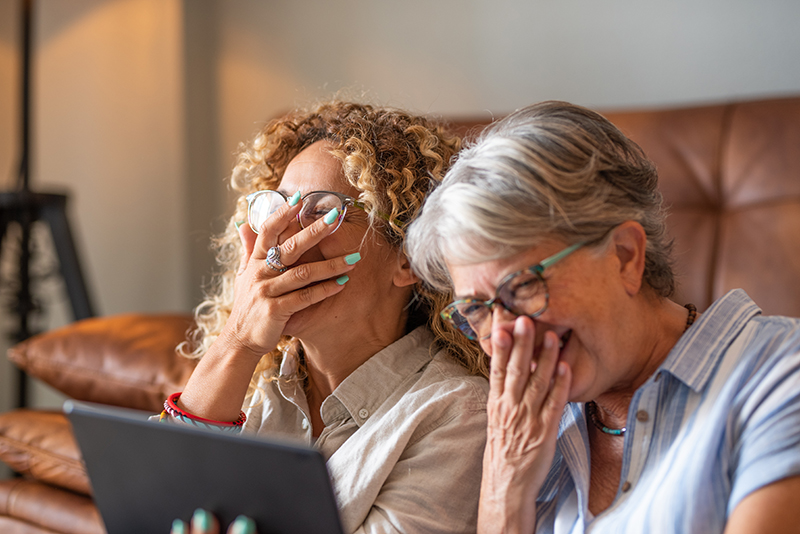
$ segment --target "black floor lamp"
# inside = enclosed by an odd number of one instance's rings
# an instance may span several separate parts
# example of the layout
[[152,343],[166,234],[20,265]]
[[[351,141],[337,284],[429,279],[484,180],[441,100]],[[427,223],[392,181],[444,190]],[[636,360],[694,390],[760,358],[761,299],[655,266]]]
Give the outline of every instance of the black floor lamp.
[[[30,270],[32,256],[35,251],[32,247],[31,230],[34,222],[41,221],[49,226],[58,259],[61,275],[65,283],[75,320],[93,316],[94,312],[66,214],[67,194],[37,193],[30,188],[31,137],[31,76],[33,9],[32,0],[22,0],[22,26],[21,149],[18,180],[14,191],[0,192],[0,238],[4,241],[12,237],[8,232],[10,225],[18,225],[18,279],[13,282],[14,295],[6,305],[18,321],[16,331],[12,333],[12,341],[19,342],[35,334],[30,319],[41,309],[32,291],[32,282]],[[17,382],[17,404],[20,408],[28,403],[27,376],[20,370]],[[2,247],[1,251],[10,247]]]

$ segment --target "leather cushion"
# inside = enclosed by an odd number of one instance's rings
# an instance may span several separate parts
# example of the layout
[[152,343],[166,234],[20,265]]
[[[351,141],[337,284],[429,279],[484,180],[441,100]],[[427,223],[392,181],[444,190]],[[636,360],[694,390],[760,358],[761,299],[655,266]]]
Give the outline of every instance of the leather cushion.
[[660,188],[670,209],[668,221],[669,232],[675,243],[673,255],[678,286],[674,300],[680,303],[693,302],[700,311],[733,288],[743,288],[766,314],[800,317],[800,236],[800,224],[800,149],[800,98],[794,97],[688,108],[612,113],[605,115],[642,147],[658,168]]
[[0,481],[0,532],[27,534],[56,532],[66,534],[105,534],[105,529],[100,514],[90,498],[57,488],[38,482],[21,479]]
[[22,409],[0,414],[0,460],[19,473],[62,487],[87,495],[91,495],[91,488],[85,468],[82,463],[79,449],[74,439],[69,422],[63,414],[59,413]]
[[160,413],[165,398],[171,393],[181,390],[197,362],[180,356],[174,350],[185,339],[192,323],[189,315],[167,315],[123,314],[84,320],[35,336],[12,347],[7,356],[21,369],[69,396],[79,400],[122,406]]
[[0,531],[4,534],[60,534],[50,529],[45,529],[22,520],[0,515]]

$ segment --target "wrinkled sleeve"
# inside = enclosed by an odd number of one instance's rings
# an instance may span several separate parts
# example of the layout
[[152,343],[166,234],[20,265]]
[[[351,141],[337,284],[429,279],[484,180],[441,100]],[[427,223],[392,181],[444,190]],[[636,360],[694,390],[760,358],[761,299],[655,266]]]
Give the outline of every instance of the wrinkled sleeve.
[[790,476],[800,475],[800,349],[796,344],[794,350],[776,359],[767,371],[759,379],[757,387],[749,397],[740,415],[741,434],[734,450],[732,470],[732,490],[728,505],[728,515],[743,498],[762,487]]

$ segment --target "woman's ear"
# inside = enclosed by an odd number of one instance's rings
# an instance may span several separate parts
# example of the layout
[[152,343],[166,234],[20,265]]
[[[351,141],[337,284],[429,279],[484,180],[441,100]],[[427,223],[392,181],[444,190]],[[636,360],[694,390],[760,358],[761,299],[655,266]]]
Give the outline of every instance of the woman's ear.
[[616,257],[619,263],[619,270],[620,278],[627,293],[632,296],[638,293],[641,288],[645,263],[645,257],[647,241],[646,233],[641,224],[635,221],[627,221],[614,228],[612,235],[612,243]]
[[413,271],[411,267],[410,262],[404,253],[400,252],[397,257],[398,264],[398,268],[395,273],[393,280],[394,285],[398,287],[405,287],[416,284],[419,280],[419,279]]

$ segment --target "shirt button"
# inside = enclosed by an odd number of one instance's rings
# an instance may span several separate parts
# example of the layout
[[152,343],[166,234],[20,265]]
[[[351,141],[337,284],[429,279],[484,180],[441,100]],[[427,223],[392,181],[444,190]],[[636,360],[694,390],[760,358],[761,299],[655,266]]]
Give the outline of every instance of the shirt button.
[[621,489],[622,492],[626,492],[630,490],[631,486],[631,485],[629,481],[626,481],[623,485]]
[[361,408],[363,409],[359,410],[358,414],[361,419],[365,419],[369,416],[369,412],[367,409]]
[[637,420],[640,422],[647,422],[649,419],[649,415],[647,411],[643,410],[639,410],[636,415]]
[[302,421],[301,425],[304,430],[307,430],[309,427],[309,422],[308,420],[304,418]]

